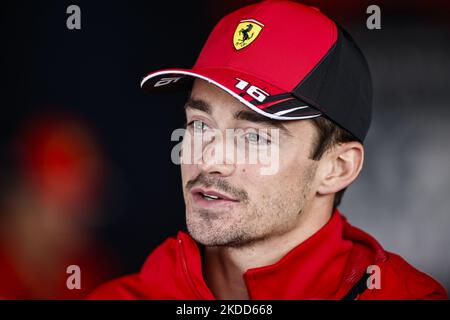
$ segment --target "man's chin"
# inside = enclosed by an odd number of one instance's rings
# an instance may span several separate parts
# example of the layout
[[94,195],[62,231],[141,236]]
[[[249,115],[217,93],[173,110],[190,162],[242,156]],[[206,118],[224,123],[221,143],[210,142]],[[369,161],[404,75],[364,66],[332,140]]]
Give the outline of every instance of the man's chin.
[[190,227],[188,223],[188,232],[191,237],[198,243],[204,246],[223,246],[228,243],[227,239],[222,234],[217,232],[214,228],[205,228],[197,226]]
[[198,210],[191,211],[187,210],[186,213],[186,224],[190,236],[200,244],[206,246],[238,246],[249,241],[252,237],[243,230],[240,226],[242,223],[239,212],[231,212],[227,210],[226,211]]
[[193,227],[188,225],[188,231],[191,237],[198,243],[204,246],[235,247],[240,247],[252,241],[248,238],[248,236],[242,233],[238,233],[234,230],[227,231],[222,228],[220,230],[213,228],[200,228],[197,226]]

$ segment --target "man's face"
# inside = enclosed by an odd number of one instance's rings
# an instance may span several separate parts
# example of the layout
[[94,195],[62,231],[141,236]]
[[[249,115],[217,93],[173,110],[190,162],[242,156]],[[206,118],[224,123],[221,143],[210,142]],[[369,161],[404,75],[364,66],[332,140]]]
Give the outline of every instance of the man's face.
[[[259,115],[219,88],[202,80],[196,80],[189,100],[186,105],[187,129],[190,136],[197,134],[210,134],[210,138],[204,141],[200,154],[200,161],[181,164],[183,192],[186,208],[186,219],[188,230],[192,237],[203,245],[212,246],[222,245],[229,246],[240,246],[288,232],[296,227],[302,217],[302,212],[315,194],[315,174],[318,162],[310,159],[316,132],[311,121],[305,120],[276,122]],[[278,148],[279,156],[278,170],[272,174],[262,174],[261,168],[265,164],[257,163],[239,162],[232,156],[228,157],[230,153],[229,148],[224,151],[224,157],[229,161],[217,161],[213,155],[226,143],[214,136],[218,133],[225,135],[225,129],[236,129],[253,150],[264,152],[270,147]],[[183,151],[195,140],[185,138],[183,142]],[[270,133],[278,130],[278,139],[271,140]],[[261,128],[266,135],[254,136],[254,132],[258,133]],[[233,150],[235,156],[239,150]]]

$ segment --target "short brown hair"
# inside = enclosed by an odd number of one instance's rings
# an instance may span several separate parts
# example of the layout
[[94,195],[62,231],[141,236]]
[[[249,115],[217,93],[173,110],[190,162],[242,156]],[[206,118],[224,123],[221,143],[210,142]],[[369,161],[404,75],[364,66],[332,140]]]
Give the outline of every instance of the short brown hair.
[[[317,138],[314,144],[313,151],[310,159],[316,160],[320,160],[324,153],[331,148],[336,145],[341,144],[346,142],[359,141],[356,137],[346,130],[340,127],[336,124],[330,120],[322,116],[311,119],[313,123],[317,130]],[[333,209],[339,206],[344,193],[347,188],[344,188],[335,194],[333,205]]]

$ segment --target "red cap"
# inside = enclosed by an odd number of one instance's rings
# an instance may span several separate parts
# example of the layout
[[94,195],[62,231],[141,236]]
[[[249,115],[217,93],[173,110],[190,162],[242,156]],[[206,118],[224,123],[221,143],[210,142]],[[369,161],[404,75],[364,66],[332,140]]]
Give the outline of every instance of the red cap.
[[[330,19],[317,9],[294,2],[281,0],[277,1],[271,0],[244,7],[222,18],[210,34],[193,68],[189,69],[179,68],[160,70],[149,74],[141,81],[141,87],[150,91],[159,91],[192,83],[192,79],[201,78],[223,89],[251,109],[272,119],[285,120],[305,119],[324,115],[352,133],[362,141],[367,132],[370,121],[370,110],[362,116],[353,113],[359,109],[360,101],[353,101],[350,107],[337,105],[350,94],[360,95],[366,104],[370,99],[369,87],[359,88],[361,80],[361,70],[368,72],[367,66],[353,68],[354,58],[346,52],[356,48],[350,38]],[[350,41],[350,46],[342,41]],[[346,67],[350,63],[351,71]],[[355,118],[360,119],[355,125]]]

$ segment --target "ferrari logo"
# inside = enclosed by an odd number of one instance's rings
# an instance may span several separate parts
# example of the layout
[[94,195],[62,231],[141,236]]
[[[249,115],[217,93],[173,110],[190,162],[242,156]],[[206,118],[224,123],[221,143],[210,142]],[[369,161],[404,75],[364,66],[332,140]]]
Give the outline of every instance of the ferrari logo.
[[251,44],[258,37],[264,26],[264,25],[253,19],[247,20],[241,20],[236,29],[233,38],[233,44],[236,50],[239,50]]

